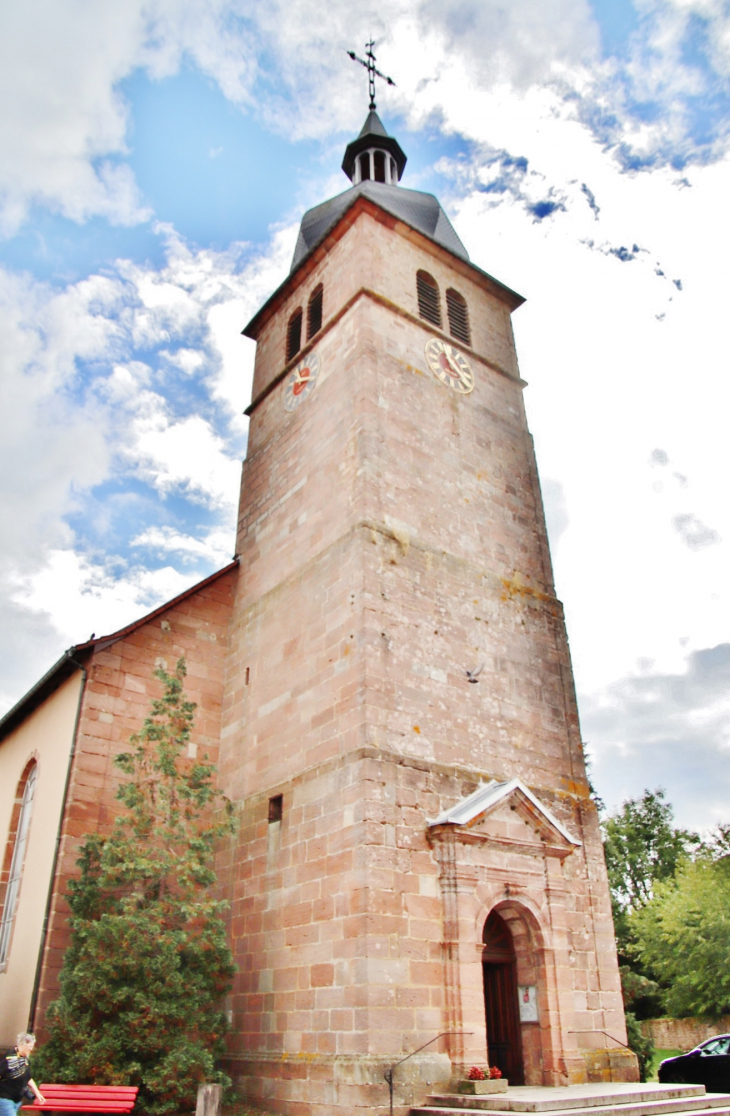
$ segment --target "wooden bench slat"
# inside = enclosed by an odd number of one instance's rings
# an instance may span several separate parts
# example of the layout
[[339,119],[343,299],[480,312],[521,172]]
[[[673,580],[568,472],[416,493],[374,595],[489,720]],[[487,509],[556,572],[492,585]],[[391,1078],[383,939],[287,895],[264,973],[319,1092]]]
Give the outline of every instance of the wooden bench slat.
[[[136,1098],[134,1094],[127,1096],[117,1094],[115,1097],[105,1097],[104,1094],[96,1093],[79,1093],[75,1094],[63,1093],[51,1093],[47,1091],[41,1086],[40,1090],[47,1100],[105,1100],[107,1104],[120,1105],[133,1104]],[[34,1099],[31,1104],[37,1104]]]
[[[112,1098],[107,1098],[102,1096],[90,1094],[85,1094],[75,1097],[64,1095],[45,1093],[41,1090],[47,1102],[60,1103],[64,1103],[89,1102],[113,1105],[117,1107],[130,1105],[134,1104],[136,1097],[123,1097],[119,1096]],[[33,1106],[39,1103],[34,1099],[31,1103]]]
[[59,1093],[66,1092],[70,1095],[78,1095],[83,1092],[109,1094],[119,1094],[136,1096],[138,1092],[138,1087],[126,1086],[105,1086],[85,1084],[79,1085],[52,1083],[43,1083],[40,1087],[42,1092],[43,1089]]
[[112,1103],[89,1099],[74,1101],[63,1102],[51,1099],[44,1105],[23,1105],[23,1111],[84,1111],[118,1113],[126,1113],[131,1112],[134,1103]]
[[[51,1093],[47,1091],[41,1086],[40,1090],[47,1100],[105,1100],[107,1104],[120,1105],[124,1105],[128,1103],[134,1104],[136,1098],[134,1094],[127,1096],[119,1094],[113,1097],[106,1097],[102,1094],[98,1093],[79,1093],[75,1094],[63,1093]],[[31,1103],[36,1104],[35,1099]]]
[[42,1083],[39,1087],[47,1102],[43,1105],[35,1103],[22,1106],[22,1112],[96,1113],[109,1114],[113,1116],[131,1113],[138,1093],[138,1087],[118,1086],[73,1085],[50,1083]]

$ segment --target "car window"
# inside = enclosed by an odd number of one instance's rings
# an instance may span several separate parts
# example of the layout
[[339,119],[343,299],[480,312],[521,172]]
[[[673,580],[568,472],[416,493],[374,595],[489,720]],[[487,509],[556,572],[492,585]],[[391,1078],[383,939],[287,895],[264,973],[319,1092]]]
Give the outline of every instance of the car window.
[[730,1048],[730,1036],[723,1036],[716,1039],[711,1040],[703,1045],[700,1049],[701,1056],[714,1056],[727,1054]]

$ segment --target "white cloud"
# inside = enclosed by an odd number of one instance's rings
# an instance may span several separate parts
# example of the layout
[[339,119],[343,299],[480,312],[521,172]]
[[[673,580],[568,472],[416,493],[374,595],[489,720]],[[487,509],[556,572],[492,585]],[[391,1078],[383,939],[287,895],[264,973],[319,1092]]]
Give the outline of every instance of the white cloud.
[[[0,556],[0,612],[5,644],[13,654],[2,663],[5,700],[8,704],[47,667],[63,645],[86,638],[90,630],[113,630],[230,559],[235,545],[235,518],[247,423],[241,412],[250,399],[253,345],[239,336],[241,327],[265,295],[285,274],[292,241],[291,229],[276,234],[269,251],[253,257],[239,244],[222,253],[191,249],[167,229],[167,262],[158,270],[121,260],[106,274],[56,289],[0,269],[0,516],[4,525]],[[177,526],[182,498],[192,520],[203,519],[195,531]],[[163,569],[144,571],[140,558],[163,563]],[[130,477],[145,482],[143,491],[130,486]],[[105,483],[107,490],[98,504],[95,491]],[[135,357],[141,345],[146,359]],[[175,494],[175,511],[167,506]]]
[[[508,6],[481,0],[401,0],[387,5],[378,0],[357,7],[333,1],[323,22],[319,0],[260,0],[253,6],[240,0],[118,0],[113,5],[74,0],[61,6],[51,0],[28,0],[22,5],[4,5],[0,17],[0,143],[4,155],[0,178],[0,219],[7,234],[18,227],[33,204],[44,205],[80,222],[95,214],[126,225],[149,218],[126,162],[130,111],[120,91],[120,82],[142,68],[155,80],[177,72],[185,58],[217,83],[230,101],[257,114],[288,137],[325,136],[361,122],[365,78],[345,55],[345,47],[360,49],[371,33],[377,37],[380,65],[397,73],[397,89],[389,91],[387,104],[406,114],[415,126],[430,114],[450,123],[456,99],[485,109],[503,89],[518,98],[549,91],[556,104],[569,104],[578,120],[627,158],[632,150],[647,158],[669,159],[674,149],[691,155],[692,97],[711,97],[730,75],[730,18],[721,0],[642,0],[638,5],[641,18],[626,61],[601,59],[599,30],[587,0],[516,0]],[[706,29],[705,68],[687,60],[683,48],[698,17]],[[637,102],[648,100],[659,108],[648,118],[637,110]],[[492,143],[497,142],[500,114],[489,114]],[[709,144],[726,142],[721,126]]]
[[88,638],[92,631],[97,635],[108,634],[130,623],[189,586],[193,578],[169,566],[155,570],[132,568],[120,578],[110,565],[96,563],[69,549],[49,551],[42,568],[30,579],[20,578],[11,600],[26,607],[29,613],[48,616],[64,645]]
[[153,527],[141,533],[131,540],[130,547],[141,550],[146,550],[159,555],[171,554],[178,555],[184,562],[202,559],[215,565],[221,565],[232,558],[232,533],[226,530],[212,530],[200,538],[183,534],[170,527]]
[[683,542],[692,550],[698,550],[719,543],[721,538],[714,529],[708,526],[691,513],[683,513],[673,517],[672,525],[681,537]]
[[704,830],[726,819],[730,779],[730,643],[700,649],[685,658],[675,673],[661,673],[648,664],[593,694],[582,696],[583,728],[594,763],[594,776],[609,809],[615,809],[623,800],[639,793],[642,787],[666,787],[680,825]]
[[146,416],[134,423],[132,442],[127,453],[134,459],[134,470],[164,495],[176,490],[182,490],[187,497],[195,502],[201,501],[211,507],[231,507],[235,499],[237,484],[240,473],[240,460],[231,458],[226,454],[224,441],[213,432],[209,423],[199,416],[191,416],[178,423],[170,423],[163,413],[158,413],[151,417]]
[[93,399],[78,397],[77,359],[93,360],[116,347],[119,325],[104,313],[113,301],[111,287],[107,280],[83,282],[73,289],[58,294],[46,286],[0,271],[0,361],[4,372],[0,380],[0,503],[3,525],[3,554],[8,560],[32,563],[42,546],[67,540],[69,532],[62,519],[75,506],[76,492],[101,481],[108,467],[108,452],[99,407]]

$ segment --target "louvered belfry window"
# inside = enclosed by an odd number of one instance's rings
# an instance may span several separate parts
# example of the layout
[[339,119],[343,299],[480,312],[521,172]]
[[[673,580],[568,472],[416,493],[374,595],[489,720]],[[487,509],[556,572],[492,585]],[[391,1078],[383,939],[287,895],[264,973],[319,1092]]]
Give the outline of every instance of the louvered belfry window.
[[467,304],[463,296],[450,287],[446,292],[447,311],[450,334],[467,345],[471,345],[471,338]]
[[308,304],[307,319],[307,340],[311,339],[321,328],[322,324],[323,306],[323,285],[319,284],[314,290],[310,296]]
[[421,317],[439,327],[442,325],[439,290],[437,283],[431,275],[420,269],[417,273],[417,289],[419,312]]
[[292,315],[288,323],[286,351],[286,358],[287,362],[293,358],[301,348],[303,311],[299,307]]

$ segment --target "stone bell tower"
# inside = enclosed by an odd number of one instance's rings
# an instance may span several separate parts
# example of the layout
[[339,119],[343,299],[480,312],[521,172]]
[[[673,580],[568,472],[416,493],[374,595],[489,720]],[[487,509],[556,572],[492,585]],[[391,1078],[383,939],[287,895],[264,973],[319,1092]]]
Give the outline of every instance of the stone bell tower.
[[436,198],[399,186],[407,158],[372,110],[342,164],[353,186],[304,215],[290,274],[243,331],[257,343],[248,453],[243,469],[238,538],[241,571],[231,630],[220,760],[223,789],[240,807],[241,825],[231,860],[233,942],[240,971],[231,1000],[230,1067],[242,1091],[277,1112],[323,1114],[383,1111],[388,1095],[382,1073],[405,1055],[449,1031],[395,1073],[396,1105],[402,1111],[473,1064],[498,1064],[514,1083],[542,1084],[637,1079],[626,1038],[608,892],[596,814],[587,785],[562,608],[555,597],[539,486],[510,321],[522,298],[473,264]]

